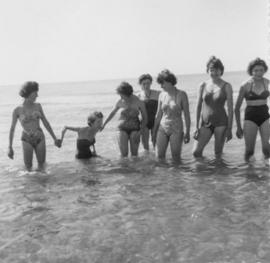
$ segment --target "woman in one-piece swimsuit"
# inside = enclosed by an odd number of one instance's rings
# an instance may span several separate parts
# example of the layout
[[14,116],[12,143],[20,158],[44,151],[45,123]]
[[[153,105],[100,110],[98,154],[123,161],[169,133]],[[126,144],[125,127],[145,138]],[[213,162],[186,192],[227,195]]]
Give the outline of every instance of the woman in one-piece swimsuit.
[[9,135],[9,148],[8,155],[12,160],[14,155],[13,146],[12,147],[13,141],[14,133],[17,121],[19,119],[21,123],[23,129],[21,138],[22,142],[24,158],[24,162],[27,169],[30,170],[32,166],[33,151],[35,151],[38,163],[39,168],[42,168],[46,158],[46,152],[45,137],[43,132],[40,126],[40,121],[41,119],[45,127],[48,131],[52,137],[57,147],[61,147],[61,142],[56,137],[48,121],[45,116],[40,104],[35,102],[38,95],[39,85],[35,82],[26,82],[22,87],[20,91],[20,96],[24,98],[24,101],[22,105],[16,108],[13,112],[12,122]]
[[[252,77],[242,85],[240,89],[237,101],[235,108],[235,113],[237,125],[237,132],[236,134],[238,138],[242,138],[244,135],[245,143],[245,159],[248,161],[252,155],[253,157],[256,141],[257,133],[259,130],[262,144],[262,150],[265,158],[270,158],[270,149],[269,140],[270,136],[269,109],[267,105],[267,100],[269,97],[269,80],[263,77],[268,69],[266,62],[258,58],[249,63],[247,72]],[[245,110],[244,125],[244,129],[242,129],[240,112],[241,104],[245,98],[247,106]]]
[[[159,97],[157,114],[155,120],[154,133],[153,137],[157,147],[156,151],[158,159],[164,159],[165,157],[168,145],[170,143],[171,152],[173,161],[177,163],[180,159],[181,153],[182,142],[188,143],[190,139],[190,118],[188,98],[186,93],[182,90],[178,90],[175,86],[177,82],[175,75],[168,70],[163,70],[158,76],[157,81],[161,86],[164,91],[162,91]],[[184,112],[186,130],[184,134],[184,131],[182,116],[182,111]]]
[[144,102],[147,114],[148,120],[146,127],[142,132],[142,142],[145,150],[149,150],[149,140],[150,134],[151,132],[151,137],[153,141],[153,136],[152,138],[153,133],[154,123],[158,105],[158,99],[160,92],[156,90],[151,89],[152,80],[152,76],[149,74],[143,74],[139,79],[139,83],[141,87],[141,91],[138,95],[139,99]]
[[[140,101],[138,97],[133,94],[133,89],[131,85],[126,82],[122,82],[118,87],[116,91],[120,95],[121,99],[117,102],[114,108],[105,121],[102,130],[120,109],[120,115],[118,121],[118,142],[120,151],[122,157],[127,157],[129,152],[129,144],[130,146],[130,152],[133,157],[138,155],[139,142],[140,142],[141,129],[145,128],[147,121],[147,116],[144,103]],[[141,120],[140,122],[139,115],[141,115]]]
[[[210,76],[210,80],[201,84],[200,86],[197,105],[196,116],[196,129],[194,136],[195,141],[193,155],[196,157],[201,157],[204,149],[214,134],[215,139],[215,155],[218,156],[222,155],[225,140],[229,141],[232,137],[233,106],[232,89],[231,85],[223,80],[221,77],[224,71],[224,67],[221,61],[215,57],[211,57],[207,63],[207,72]],[[226,101],[227,102],[228,114],[226,113],[225,106]]]

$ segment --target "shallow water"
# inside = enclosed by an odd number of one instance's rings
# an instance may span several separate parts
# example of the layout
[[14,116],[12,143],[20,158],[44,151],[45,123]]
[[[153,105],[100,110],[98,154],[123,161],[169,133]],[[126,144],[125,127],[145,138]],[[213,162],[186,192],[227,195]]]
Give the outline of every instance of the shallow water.
[[[48,163],[45,172],[24,172],[22,168],[22,158],[19,137],[21,128],[17,129],[15,137],[15,161],[8,160],[5,155],[10,117],[10,113],[16,102],[12,102],[12,92],[7,94],[10,101],[1,102],[1,121],[7,125],[0,127],[1,144],[0,167],[0,262],[25,262],[58,263],[65,262],[116,263],[181,262],[185,263],[224,262],[259,262],[266,263],[270,262],[269,165],[263,162],[258,142],[256,149],[256,161],[248,165],[243,162],[243,141],[234,139],[225,146],[225,153],[220,161],[213,157],[213,141],[207,146],[204,159],[196,160],[190,155],[193,142],[183,146],[183,159],[181,164],[172,166],[169,154],[167,163],[156,163],[152,152],[147,155],[141,149],[139,158],[119,160],[113,121],[103,133],[97,136],[97,152],[102,156],[84,163],[74,160],[75,134],[69,133],[62,149],[53,147],[51,139],[47,136]],[[74,84],[69,84],[66,95],[61,95],[65,87],[57,84],[48,87],[40,97],[46,113],[57,134],[65,124],[77,126],[83,124],[89,111],[100,108],[106,114],[110,109],[114,96],[110,89],[106,90],[107,82],[81,85],[76,91]],[[183,86],[197,82],[205,76],[183,77]],[[190,104],[195,105],[196,89],[189,90]],[[243,75],[229,76],[237,84]],[[87,85],[98,87],[87,94]],[[101,85],[103,93],[96,91]],[[194,110],[191,106],[191,115],[194,116]]]

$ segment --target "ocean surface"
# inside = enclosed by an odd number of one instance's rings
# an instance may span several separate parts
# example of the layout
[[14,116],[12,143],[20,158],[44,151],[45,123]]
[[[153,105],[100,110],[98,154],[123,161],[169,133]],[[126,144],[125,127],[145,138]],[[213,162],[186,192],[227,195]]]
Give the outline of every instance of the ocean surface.
[[[61,150],[55,147],[51,138],[45,129],[47,145],[47,166],[45,172],[24,172],[20,137],[21,129],[19,122],[16,129],[14,141],[15,159],[10,161],[7,157],[8,135],[13,109],[22,101],[18,94],[19,86],[2,87],[0,102],[0,262],[29,263],[89,263],[179,263],[230,262],[241,263],[270,263],[270,194],[269,165],[265,164],[261,151],[260,137],[258,137],[255,156],[256,160],[251,164],[246,164],[243,159],[245,142],[234,137],[225,147],[222,159],[215,159],[212,139],[204,153],[205,158],[196,161],[192,156],[193,141],[183,146],[181,165],[171,165],[169,150],[166,163],[159,163],[155,160],[153,150],[148,155],[140,148],[139,158],[120,159],[115,133],[116,116],[108,125],[103,132],[97,135],[96,149],[100,157],[84,162],[75,160],[76,133],[68,132]],[[73,83],[41,84],[38,100],[43,106],[44,112],[58,137],[64,125],[77,126],[84,126],[89,113],[95,110],[101,111],[107,116],[118,98],[114,90],[121,80],[110,80]],[[208,76],[200,74],[179,76],[177,87],[186,91],[189,98],[193,132],[195,119],[195,109],[198,86]],[[233,85],[235,100],[241,83],[248,78],[245,72],[232,72],[224,74],[224,79]],[[136,79],[129,79],[135,90],[140,90]],[[160,89],[155,82],[153,88]]]

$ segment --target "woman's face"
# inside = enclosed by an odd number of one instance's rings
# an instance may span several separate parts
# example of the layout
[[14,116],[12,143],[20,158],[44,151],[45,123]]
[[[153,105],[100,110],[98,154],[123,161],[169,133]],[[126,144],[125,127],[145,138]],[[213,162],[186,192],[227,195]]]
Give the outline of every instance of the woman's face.
[[175,86],[172,85],[172,83],[165,81],[164,80],[161,84],[161,88],[165,91],[168,91]]
[[141,85],[142,90],[147,91],[149,91],[151,86],[152,81],[149,79],[145,79],[141,82],[140,86]]
[[31,92],[29,96],[27,98],[29,101],[34,102],[35,102],[37,97],[38,97],[38,92],[36,91],[32,92]]
[[261,65],[257,65],[253,67],[252,72],[252,76],[256,78],[262,78],[265,72],[265,68]]
[[212,67],[210,67],[208,73],[210,76],[210,77],[214,79],[215,78],[220,78],[222,75],[222,73],[220,69]]

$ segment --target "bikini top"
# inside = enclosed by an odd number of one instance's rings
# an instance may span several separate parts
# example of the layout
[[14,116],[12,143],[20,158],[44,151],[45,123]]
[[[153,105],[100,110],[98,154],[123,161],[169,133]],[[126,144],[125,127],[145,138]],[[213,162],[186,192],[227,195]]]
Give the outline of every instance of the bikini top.
[[254,88],[255,84],[254,80],[249,81],[248,84],[250,84],[250,88],[248,92],[245,93],[245,99],[248,100],[265,100],[269,97],[270,93],[268,89],[267,90],[267,85],[265,79],[263,81],[264,90],[259,94],[258,95],[255,91],[254,93]]
[[205,103],[206,104],[211,107],[218,107],[222,106],[223,107],[227,98],[226,91],[225,92],[225,87],[227,84],[227,82],[224,82],[224,83],[221,87],[219,91],[212,92],[208,92],[205,88],[206,84],[204,86],[204,90],[205,90],[204,94],[203,99]]
[[40,112],[36,110],[30,113],[31,114],[26,114],[24,110],[23,111],[20,115],[19,117],[21,122],[24,124],[28,123],[32,121],[37,121],[40,117],[41,119],[41,114]]

